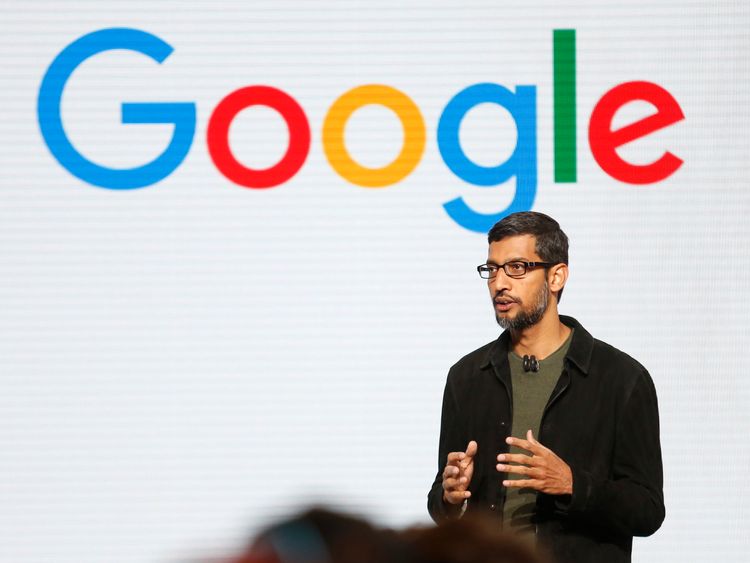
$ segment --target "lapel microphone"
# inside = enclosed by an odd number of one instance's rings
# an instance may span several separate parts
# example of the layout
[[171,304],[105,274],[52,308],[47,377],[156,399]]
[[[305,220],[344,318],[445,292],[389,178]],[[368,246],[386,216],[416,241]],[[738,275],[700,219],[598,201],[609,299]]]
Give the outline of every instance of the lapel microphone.
[[528,356],[530,355],[523,355],[523,366],[524,372],[539,372],[539,363],[534,355]]

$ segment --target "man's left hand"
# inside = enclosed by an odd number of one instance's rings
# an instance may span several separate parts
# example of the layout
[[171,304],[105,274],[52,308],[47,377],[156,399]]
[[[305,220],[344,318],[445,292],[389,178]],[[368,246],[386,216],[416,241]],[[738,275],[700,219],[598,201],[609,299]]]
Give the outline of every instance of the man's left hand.
[[[500,462],[496,467],[498,471],[524,475],[526,479],[504,480],[503,485],[507,487],[530,488],[547,494],[556,495],[572,494],[572,473],[569,466],[551,450],[543,445],[534,438],[532,431],[528,429],[527,440],[511,437],[505,439],[508,444],[528,451],[533,455],[515,454],[499,454],[496,459]],[[521,465],[506,465],[509,461]]]

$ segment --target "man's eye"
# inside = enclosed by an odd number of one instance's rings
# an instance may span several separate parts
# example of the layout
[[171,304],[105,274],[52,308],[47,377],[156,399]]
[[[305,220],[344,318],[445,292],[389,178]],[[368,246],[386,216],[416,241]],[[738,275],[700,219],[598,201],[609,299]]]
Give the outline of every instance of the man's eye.
[[520,273],[524,271],[525,269],[525,264],[522,262],[512,262],[507,265],[511,272],[516,273]]

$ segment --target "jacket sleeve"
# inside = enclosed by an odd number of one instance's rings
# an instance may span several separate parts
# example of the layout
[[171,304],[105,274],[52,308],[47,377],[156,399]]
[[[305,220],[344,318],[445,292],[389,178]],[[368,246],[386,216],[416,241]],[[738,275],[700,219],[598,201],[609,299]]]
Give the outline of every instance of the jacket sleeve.
[[571,467],[573,478],[573,493],[566,511],[570,516],[581,517],[611,533],[621,536],[647,536],[653,534],[661,525],[665,516],[663,493],[663,475],[659,433],[658,405],[654,385],[648,373],[643,368],[626,402],[617,425],[611,480],[598,480],[581,467]]
[[454,379],[452,370],[448,377],[446,383],[443,397],[438,455],[438,467],[436,476],[428,495],[428,511],[432,518],[436,522],[459,517],[462,513],[462,506],[449,504],[443,500],[442,475],[447,459],[448,453],[455,451],[463,451],[466,447],[462,437],[458,404],[454,388]]

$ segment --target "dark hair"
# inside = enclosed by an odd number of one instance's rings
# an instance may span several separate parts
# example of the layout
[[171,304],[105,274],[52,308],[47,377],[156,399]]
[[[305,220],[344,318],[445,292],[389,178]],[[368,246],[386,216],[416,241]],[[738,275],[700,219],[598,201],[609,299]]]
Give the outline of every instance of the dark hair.
[[398,536],[388,530],[376,528],[367,521],[359,517],[345,514],[324,508],[313,508],[294,516],[272,524],[258,535],[250,545],[245,553],[230,563],[280,563],[302,561],[313,563],[407,563],[406,547]]
[[[541,260],[547,262],[568,264],[568,238],[561,228],[558,222],[547,215],[539,212],[527,211],[511,214],[496,223],[488,233],[488,243],[497,242],[508,237],[523,235],[531,235],[535,237],[535,250]],[[558,292],[557,301],[561,301],[562,289]]]
[[413,549],[416,561],[423,563],[545,563],[549,561],[548,556],[542,549],[535,550],[529,542],[500,529],[497,519],[486,516],[468,514],[459,520],[450,520],[442,522],[437,526],[417,528],[406,531],[402,533],[406,543]]

